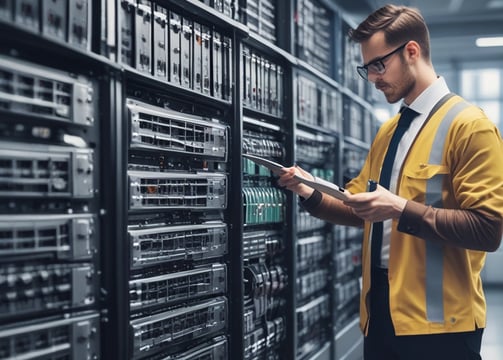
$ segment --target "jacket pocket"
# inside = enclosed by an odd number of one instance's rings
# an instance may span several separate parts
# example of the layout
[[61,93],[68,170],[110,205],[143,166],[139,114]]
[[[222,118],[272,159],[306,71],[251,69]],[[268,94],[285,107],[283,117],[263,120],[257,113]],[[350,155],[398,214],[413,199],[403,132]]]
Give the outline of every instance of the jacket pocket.
[[449,169],[446,165],[434,164],[426,164],[422,163],[414,167],[409,167],[403,171],[404,178],[402,180],[403,182],[400,187],[404,191],[403,195],[412,200],[432,205],[438,205],[438,202],[442,200],[442,183],[445,175],[449,174]]

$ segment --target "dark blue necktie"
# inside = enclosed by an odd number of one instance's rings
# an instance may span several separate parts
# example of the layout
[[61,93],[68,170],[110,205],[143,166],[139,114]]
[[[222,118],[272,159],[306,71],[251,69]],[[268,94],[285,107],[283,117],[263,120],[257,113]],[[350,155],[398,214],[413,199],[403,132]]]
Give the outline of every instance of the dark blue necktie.
[[[403,135],[410,125],[412,121],[418,114],[417,112],[407,107],[401,114],[397,127],[393,134],[384,159],[379,180],[379,184],[389,190],[391,176],[393,165],[397,150],[398,145]],[[383,231],[383,222],[377,222],[373,224],[371,251],[371,263],[373,267],[381,267],[381,254]]]

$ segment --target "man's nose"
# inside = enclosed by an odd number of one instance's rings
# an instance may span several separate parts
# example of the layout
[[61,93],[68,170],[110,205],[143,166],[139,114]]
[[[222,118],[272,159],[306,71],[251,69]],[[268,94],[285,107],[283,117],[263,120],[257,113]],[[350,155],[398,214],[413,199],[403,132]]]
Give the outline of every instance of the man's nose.
[[367,77],[368,81],[374,83],[380,78],[380,74],[374,73],[369,71],[367,75]]

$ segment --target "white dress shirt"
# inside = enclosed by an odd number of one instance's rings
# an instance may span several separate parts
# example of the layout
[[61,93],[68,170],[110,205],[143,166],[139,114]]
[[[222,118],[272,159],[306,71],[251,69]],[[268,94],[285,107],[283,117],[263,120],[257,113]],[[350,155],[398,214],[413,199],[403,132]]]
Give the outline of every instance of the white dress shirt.
[[[413,110],[420,114],[411,122],[410,126],[404,134],[398,146],[392,169],[389,189],[392,193],[396,193],[396,188],[399,174],[408,151],[431,111],[438,101],[450,92],[450,91],[443,77],[438,77],[436,81],[420,94],[409,106]],[[388,268],[390,248],[390,237],[392,224],[392,220],[385,220],[383,223],[383,238],[381,254],[381,267]],[[404,102],[403,106],[407,106]]]

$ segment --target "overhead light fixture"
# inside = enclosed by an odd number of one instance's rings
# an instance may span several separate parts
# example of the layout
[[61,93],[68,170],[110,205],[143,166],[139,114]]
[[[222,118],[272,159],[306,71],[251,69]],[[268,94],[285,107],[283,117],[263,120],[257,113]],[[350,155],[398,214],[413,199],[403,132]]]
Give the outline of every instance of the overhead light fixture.
[[501,0],[490,0],[486,5],[488,9],[499,9],[503,8],[503,1]]
[[485,37],[481,38],[477,38],[476,41],[476,45],[479,47],[496,47],[503,46],[503,37]]

